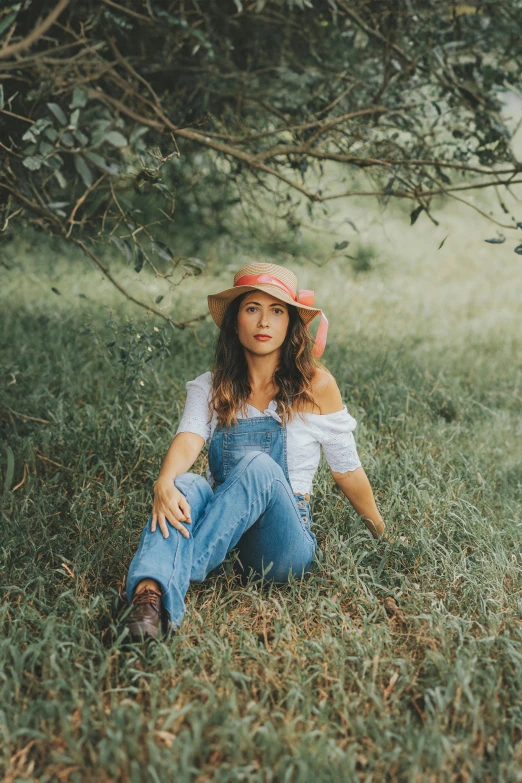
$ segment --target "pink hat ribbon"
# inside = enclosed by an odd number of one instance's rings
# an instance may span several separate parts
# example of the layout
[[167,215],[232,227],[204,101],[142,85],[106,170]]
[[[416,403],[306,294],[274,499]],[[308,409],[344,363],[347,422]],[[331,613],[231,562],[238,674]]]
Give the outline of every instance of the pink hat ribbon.
[[[267,274],[260,274],[256,275],[247,275],[240,278],[234,283],[234,287],[241,286],[254,286],[259,284],[272,285],[282,289],[296,302],[312,307],[314,302],[314,291],[305,289],[299,290],[299,295],[286,283],[277,277]],[[321,315],[320,323],[312,350],[312,354],[317,357],[322,356],[326,345],[328,328],[328,320],[322,311],[320,311]],[[310,323],[308,323],[306,328],[310,328]]]

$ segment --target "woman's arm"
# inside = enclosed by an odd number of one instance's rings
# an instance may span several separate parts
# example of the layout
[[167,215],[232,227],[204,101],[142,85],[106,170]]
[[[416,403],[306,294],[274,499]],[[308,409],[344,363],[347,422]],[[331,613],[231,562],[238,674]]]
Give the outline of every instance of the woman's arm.
[[350,502],[356,512],[362,517],[365,524],[375,538],[381,537],[385,530],[385,524],[377,508],[371,486],[364,470],[361,466],[355,470],[344,473],[331,472],[335,481]]
[[151,528],[154,533],[158,524],[164,537],[169,538],[167,521],[185,537],[189,537],[188,530],[180,523],[184,522],[191,523],[190,512],[190,506],[185,497],[174,485],[175,478],[182,473],[187,472],[192,466],[203,448],[205,441],[203,437],[197,434],[189,432],[181,432],[175,436],[165,456],[157,479],[154,485],[154,499]]
[[[382,536],[385,530],[385,524],[377,508],[370,483],[362,466],[354,470],[342,473],[331,470],[334,480],[348,499],[356,512],[362,517],[365,524],[375,538]],[[330,373],[324,370],[318,370],[313,385],[314,400],[320,409],[320,414],[329,414],[337,412],[343,409],[342,397],[335,379]]]
[[157,480],[165,478],[173,481],[180,474],[190,470],[200,453],[205,443],[204,438],[197,434],[189,432],[181,432],[175,436],[165,456]]

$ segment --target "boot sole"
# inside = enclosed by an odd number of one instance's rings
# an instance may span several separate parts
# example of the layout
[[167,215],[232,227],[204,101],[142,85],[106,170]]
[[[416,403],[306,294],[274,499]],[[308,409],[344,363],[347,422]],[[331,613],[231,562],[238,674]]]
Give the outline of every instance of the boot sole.
[[147,623],[130,623],[128,626],[131,638],[135,641],[142,641],[148,637],[157,638],[159,629],[158,626]]

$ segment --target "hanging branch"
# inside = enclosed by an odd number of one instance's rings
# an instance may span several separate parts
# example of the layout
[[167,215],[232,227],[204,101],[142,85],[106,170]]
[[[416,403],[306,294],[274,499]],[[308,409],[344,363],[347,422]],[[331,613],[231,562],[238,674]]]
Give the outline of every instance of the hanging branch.
[[[406,199],[412,203],[414,219],[423,211],[433,220],[429,201],[435,196],[458,199],[481,210],[455,194],[511,187],[522,183],[522,163],[515,159],[497,99],[498,87],[516,85],[522,74],[522,59],[515,56],[515,44],[522,36],[522,18],[511,13],[510,0],[461,8],[458,17],[448,11],[446,0],[397,0],[392,11],[379,0],[364,0],[355,7],[346,0],[313,0],[313,7],[300,9],[291,0],[267,0],[259,14],[254,3],[239,12],[215,0],[206,2],[163,0],[154,5],[138,0],[122,3],[116,0],[29,0],[4,4],[0,16],[0,213],[4,233],[27,221],[76,244],[126,298],[181,328],[187,325],[140,301],[121,286],[95,248],[110,243],[138,273],[146,266],[172,291],[189,274],[199,274],[205,262],[172,249],[177,221],[197,215],[197,241],[206,221],[223,222],[231,204],[248,204],[249,228],[254,233],[253,211],[268,210],[291,226],[300,224],[299,203],[307,202],[311,218],[313,204],[348,198]],[[518,219],[511,222],[492,220],[506,229],[517,229]],[[348,178],[344,190],[337,182]]]

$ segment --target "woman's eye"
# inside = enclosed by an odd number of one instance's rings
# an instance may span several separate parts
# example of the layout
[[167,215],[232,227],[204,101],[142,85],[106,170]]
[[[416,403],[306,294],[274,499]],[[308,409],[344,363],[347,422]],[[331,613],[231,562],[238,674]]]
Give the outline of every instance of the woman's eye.
[[[273,307],[272,312],[276,314],[283,314],[285,311],[281,308],[274,308]],[[254,306],[249,306],[245,308],[246,312],[255,312],[258,308]]]

